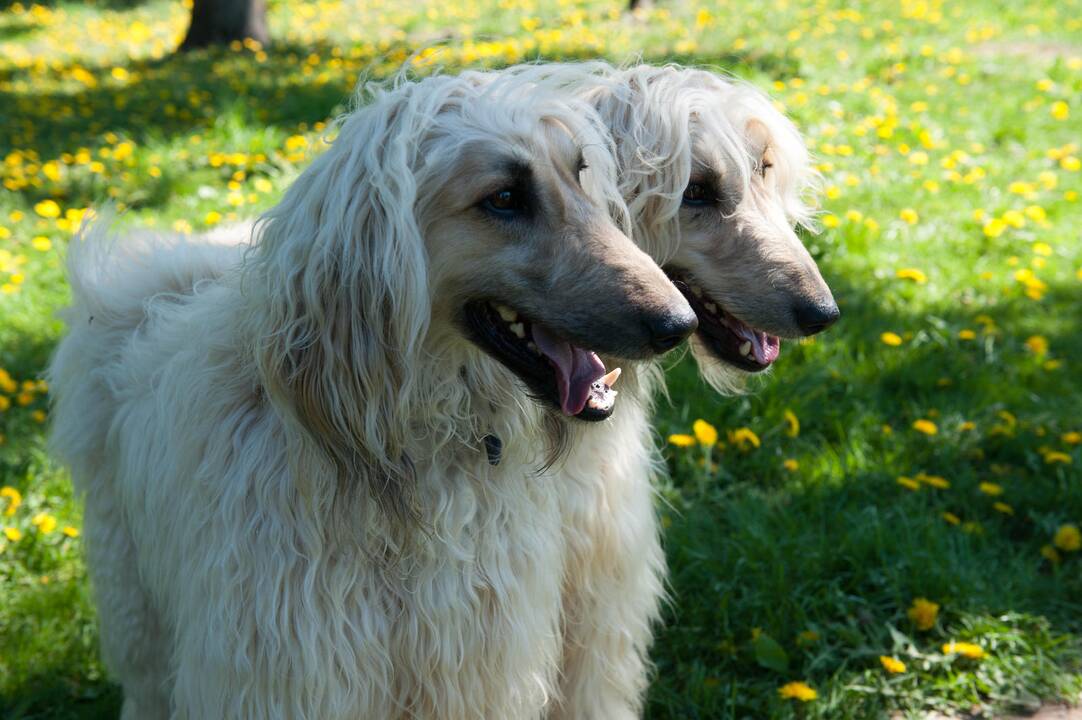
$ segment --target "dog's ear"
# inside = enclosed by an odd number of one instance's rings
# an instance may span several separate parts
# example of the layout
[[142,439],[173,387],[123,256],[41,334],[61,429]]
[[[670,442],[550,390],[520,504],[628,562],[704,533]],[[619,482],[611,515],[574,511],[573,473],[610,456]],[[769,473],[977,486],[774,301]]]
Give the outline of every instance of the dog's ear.
[[407,92],[387,92],[345,119],[331,148],[293,183],[281,203],[263,218],[246,283],[258,324],[254,336],[256,361],[264,388],[273,403],[299,428],[309,447],[316,447],[346,480],[361,473],[380,486],[372,488],[379,499],[397,502],[408,494],[409,468],[407,450],[421,347],[430,319],[426,254],[414,212],[417,190],[414,177],[423,119],[409,108]]
[[635,242],[657,260],[663,262],[674,254],[679,244],[680,232],[677,216],[685,186],[679,181],[690,174],[691,142],[687,129],[690,108],[680,95],[672,92],[674,69],[637,65],[617,72],[603,85],[590,94],[590,99],[611,131],[615,142],[621,195],[627,199],[627,210],[635,231]]

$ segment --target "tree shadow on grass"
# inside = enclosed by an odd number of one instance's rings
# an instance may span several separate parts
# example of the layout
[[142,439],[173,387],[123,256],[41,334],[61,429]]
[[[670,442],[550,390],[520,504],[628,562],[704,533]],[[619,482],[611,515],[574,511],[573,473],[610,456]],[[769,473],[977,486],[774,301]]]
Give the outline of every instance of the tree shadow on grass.
[[[243,125],[288,127],[325,120],[344,106],[361,76],[379,78],[399,69],[396,63],[429,44],[414,40],[386,46],[377,53],[326,42],[307,44],[276,42],[265,55],[219,48],[172,54],[160,59],[136,60],[120,66],[133,81],[123,81],[110,77],[114,66],[80,66],[91,75],[93,86],[78,85],[72,91],[0,90],[0,117],[6,121],[0,128],[0,154],[14,149],[33,150],[42,158],[52,158],[80,147],[95,147],[107,131],[141,142],[195,132],[209,127],[226,112],[237,111]],[[732,71],[747,69],[782,77],[799,72],[798,61],[789,56],[750,49],[746,52],[682,57],[645,55],[646,61],[717,65]],[[566,52],[551,60],[583,60],[597,58],[590,52]],[[70,74],[71,66],[55,69],[60,78]]]
[[[107,10],[128,10],[142,5],[147,0],[82,0],[83,4]],[[64,0],[31,0],[0,0],[0,11],[5,11],[17,4],[24,6],[36,5],[47,7],[54,7],[65,4]]]
[[[215,48],[126,63],[114,78],[112,65],[79,64],[53,69],[58,82],[47,89],[29,86],[14,69],[9,71],[5,89],[0,90],[0,158],[13,151],[30,152],[41,161],[60,158],[86,147],[93,159],[109,133],[141,145],[159,146],[164,153],[200,153],[199,145],[186,146],[176,141],[211,132],[227,136],[216,140],[220,150],[244,152],[270,128],[290,133],[328,119],[348,108],[359,77],[379,79],[399,71],[404,60],[420,47],[439,46],[436,40],[414,44],[403,42],[379,50],[342,47],[326,42],[302,45],[278,42],[266,54]],[[63,184],[28,185],[19,190],[30,205],[48,196],[74,208],[96,203],[106,190],[102,176],[84,173],[65,176]],[[748,69],[782,76],[796,71],[795,61],[786,56],[750,50],[718,57],[700,56],[683,58],[698,63],[717,62],[732,70]],[[123,197],[130,206],[163,207],[178,192],[166,161],[160,178],[146,177],[133,197]],[[565,53],[560,60],[592,59],[591,53]],[[435,71],[436,66],[421,69],[422,74]],[[69,79],[81,73],[84,83]],[[647,61],[673,59],[647,56]],[[235,137],[236,147],[229,147],[230,136]],[[458,68],[448,67],[440,71],[453,72]],[[146,167],[131,172],[146,173]]]
[[0,716],[10,720],[114,720],[120,716],[122,693],[120,687],[104,679],[87,677],[73,672],[73,667],[65,666],[32,678],[20,688],[17,697],[0,697]]
[[[1077,464],[1049,464],[1042,456],[1041,446],[1060,447],[1059,432],[1079,429],[1076,411],[1082,380],[1069,369],[1082,355],[1082,317],[1075,314],[1042,323],[1031,299],[999,296],[982,305],[943,304],[921,313],[908,309],[906,293],[893,278],[854,285],[822,263],[843,309],[841,322],[811,345],[784,346],[779,365],[754,396],[727,399],[714,397],[701,386],[694,363],[686,358],[668,374],[676,405],[661,408],[660,433],[687,432],[692,419],[702,416],[724,430],[749,425],[762,436],[762,448],[741,452],[731,444],[720,452],[719,469],[704,481],[691,456],[672,449],[676,506],[662,510],[672,524],[665,537],[674,599],[655,647],[656,674],[648,717],[665,718],[766,716],[780,685],[794,678],[816,679],[878,667],[878,655],[895,652],[890,626],[904,631],[929,653],[961,631],[970,631],[1004,661],[988,663],[1000,675],[985,692],[1003,692],[1006,705],[1070,691],[1082,666],[1082,576],[1075,556],[1066,552],[1060,568],[1039,554],[1061,523],[1082,518],[1082,475]],[[757,627],[785,646],[792,661],[788,675],[759,666],[749,638]],[[904,612],[914,597],[932,598],[943,605],[942,623],[927,634],[915,633]],[[1079,306],[1079,290],[1070,283],[1051,287],[1043,302],[1058,309]],[[820,716],[864,718],[885,714],[883,695],[871,693],[867,705]],[[949,489],[924,484],[914,493],[895,480],[922,472],[947,478]],[[1042,359],[1022,346],[1026,336],[1039,333],[1049,342],[1050,354]],[[802,421],[799,438],[787,438],[782,411],[789,407]],[[910,428],[913,420],[934,416],[939,433],[929,438]],[[900,348],[884,347],[878,336],[887,329],[909,337]],[[961,328],[975,328],[979,338],[967,344],[956,337]],[[978,314],[995,320],[995,334],[983,334]],[[799,459],[799,470],[790,473],[781,466],[785,458]],[[988,495],[980,483],[998,484],[1004,494]],[[900,707],[920,700],[891,693]],[[974,431],[957,431],[964,420],[978,421]],[[801,646],[799,635],[812,630],[816,639]],[[1061,368],[1045,369],[1045,360],[1066,360]]]
[[[169,55],[162,59],[138,60],[120,66],[130,80],[119,80],[111,77],[112,66],[81,66],[90,74],[92,87],[77,83],[72,90],[0,90],[0,107],[8,108],[6,121],[0,130],[0,154],[13,149],[34,150],[41,158],[52,158],[81,147],[93,148],[101,143],[102,135],[111,132],[139,143],[198,132],[212,126],[224,114],[236,110],[243,125],[291,127],[326,119],[347,100],[358,75],[340,72],[318,81],[301,73],[308,57],[330,58],[336,47],[323,43],[305,47],[280,45],[261,63],[252,52],[215,49]],[[71,73],[67,67],[56,70],[60,77]]]

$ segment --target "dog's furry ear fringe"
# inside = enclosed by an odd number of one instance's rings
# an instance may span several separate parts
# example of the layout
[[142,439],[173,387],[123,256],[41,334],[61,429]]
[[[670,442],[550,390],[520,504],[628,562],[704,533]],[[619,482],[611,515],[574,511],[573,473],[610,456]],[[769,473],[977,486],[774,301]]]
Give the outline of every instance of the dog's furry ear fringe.
[[[361,477],[376,500],[397,514],[409,513],[412,472],[407,450],[421,347],[430,319],[425,252],[414,214],[416,190],[414,171],[418,132],[424,113],[410,107],[408,92],[376,93],[370,104],[343,119],[336,142],[294,182],[279,205],[262,217],[257,231],[260,235],[244,284],[253,305],[255,356],[260,376],[271,402],[300,427],[304,441],[333,465],[347,492]],[[308,456],[303,447],[290,454],[294,461]]]

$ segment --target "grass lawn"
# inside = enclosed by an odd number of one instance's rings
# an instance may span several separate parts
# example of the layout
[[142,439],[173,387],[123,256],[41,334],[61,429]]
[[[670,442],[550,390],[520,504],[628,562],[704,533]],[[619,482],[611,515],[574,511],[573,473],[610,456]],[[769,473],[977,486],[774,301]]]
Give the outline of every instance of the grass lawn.
[[673,473],[660,493],[673,596],[652,655],[657,668],[647,707],[650,718],[916,718],[929,711],[983,716],[1035,707],[1044,699],[1077,698],[1082,684],[1082,268],[1082,1],[786,0],[666,3],[633,18],[619,13],[623,3],[582,0],[271,2],[274,44],[171,57],[186,24],[183,4],[153,0],[22,5],[1,0],[0,10],[0,437],[0,718],[115,718],[121,697],[100,666],[78,532],[81,520],[65,473],[45,454],[48,390],[39,378],[62,329],[53,314],[67,299],[59,259],[85,208],[112,200],[126,224],[194,231],[266,210],[319,146],[324,123],[341,111],[359,75],[386,76],[419,47],[418,69],[494,66],[536,57],[673,60],[725,68],[771,92],[804,131],[824,177],[822,233],[806,239],[843,309],[840,324],[813,342],[785,345],[775,370],[746,397],[720,399],[699,383],[692,362],[674,359],[656,427]]

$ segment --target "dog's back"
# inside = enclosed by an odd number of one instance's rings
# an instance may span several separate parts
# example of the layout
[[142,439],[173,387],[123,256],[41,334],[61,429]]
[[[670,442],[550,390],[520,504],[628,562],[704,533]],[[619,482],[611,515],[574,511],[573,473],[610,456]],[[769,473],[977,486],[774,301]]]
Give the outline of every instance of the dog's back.
[[[254,231],[250,223],[226,227],[211,233],[194,237],[145,231],[116,236],[110,232],[110,217],[104,217],[85,229],[70,245],[66,266],[72,291],[72,305],[61,312],[69,331],[59,345],[48,373],[55,404],[52,446],[59,456],[78,469],[97,468],[114,406],[112,391],[121,380],[124,352],[155,303],[172,302],[195,293],[200,283],[214,280],[241,261]],[[76,473],[74,480],[79,491],[87,492],[95,472]]]

